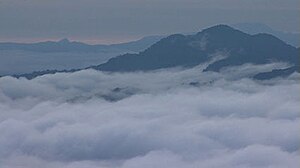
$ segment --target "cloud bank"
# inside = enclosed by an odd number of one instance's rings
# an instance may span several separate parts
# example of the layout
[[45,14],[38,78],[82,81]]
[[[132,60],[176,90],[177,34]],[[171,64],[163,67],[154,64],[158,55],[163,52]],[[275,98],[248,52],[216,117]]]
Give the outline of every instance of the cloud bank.
[[[264,82],[254,81],[248,78],[236,79],[232,77],[253,73],[253,65],[240,66],[236,72],[226,69],[219,73],[202,73],[203,65],[192,69],[174,69],[143,73],[109,74],[91,70],[86,70],[74,73],[64,73],[42,76],[32,80],[18,79],[7,77],[0,78],[0,167],[7,168],[21,167],[30,168],[44,167],[49,168],[59,167],[70,168],[83,167],[94,168],[120,168],[157,167],[194,168],[198,167],[209,168],[219,167],[232,168],[259,168],[268,167],[275,168],[288,167],[295,168],[299,166],[300,118],[299,104],[300,100],[299,74],[295,74],[286,79],[276,79]],[[256,66],[255,70],[266,71],[272,67],[285,66],[280,64],[271,64],[266,66]]]

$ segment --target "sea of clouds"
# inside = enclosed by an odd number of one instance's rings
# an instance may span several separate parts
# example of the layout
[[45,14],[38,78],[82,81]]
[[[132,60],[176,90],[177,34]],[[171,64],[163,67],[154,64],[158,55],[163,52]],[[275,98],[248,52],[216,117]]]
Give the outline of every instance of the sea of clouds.
[[117,168],[165,168],[169,167],[176,168],[281,168],[285,167],[298,168],[300,163],[299,143],[300,139],[300,97],[299,74],[295,74],[285,79],[278,78],[266,81],[257,81],[244,77],[259,72],[267,71],[272,68],[286,66],[283,64],[269,64],[264,66],[244,65],[239,67],[224,69],[220,73],[206,72],[201,72],[205,64],[191,69],[178,69],[160,70],[151,72],[121,73],[106,73],[93,70],[85,70],[73,73],[61,73],[43,76],[30,80],[20,78],[4,77],[0,78],[0,168],[6,168]]

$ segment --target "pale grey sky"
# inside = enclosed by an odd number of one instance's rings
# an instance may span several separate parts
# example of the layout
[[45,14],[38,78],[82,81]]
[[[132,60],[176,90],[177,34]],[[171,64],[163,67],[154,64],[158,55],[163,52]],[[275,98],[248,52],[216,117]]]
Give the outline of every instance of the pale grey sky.
[[194,32],[211,25],[222,23],[255,22],[265,23],[273,28],[288,31],[299,31],[300,21],[299,17],[300,11],[300,0],[0,0],[0,41],[34,41],[53,40],[66,37],[72,40],[78,40],[93,43],[109,43],[121,41],[126,41],[139,38],[146,35],[165,34],[170,34],[180,32]]

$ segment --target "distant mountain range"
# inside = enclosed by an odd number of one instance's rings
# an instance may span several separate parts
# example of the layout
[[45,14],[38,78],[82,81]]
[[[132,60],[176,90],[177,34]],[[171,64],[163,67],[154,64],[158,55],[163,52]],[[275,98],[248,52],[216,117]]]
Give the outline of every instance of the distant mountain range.
[[246,33],[253,35],[260,33],[265,33],[273,35],[277,37],[282,40],[288,44],[298,47],[300,46],[300,33],[298,32],[286,32],[278,30],[275,30],[268,26],[264,24],[260,23],[239,23],[231,25],[231,26]]
[[100,52],[114,50],[125,50],[128,52],[138,52],[144,50],[156,42],[160,40],[164,36],[148,36],[138,40],[124,43],[107,45],[98,44],[96,45],[91,45],[80,42],[72,41],[67,40],[69,39],[63,39],[59,41],[55,42],[56,41],[50,41],[34,43],[18,43],[4,42],[0,42],[0,50],[19,50],[37,52],[82,52],[86,53],[91,52]]
[[164,36],[148,36],[139,40],[130,42],[117,44],[107,45],[91,45],[79,42],[69,41],[68,39],[64,39],[56,42],[55,41],[51,41],[35,43],[0,43],[0,75],[7,75],[29,73],[35,71],[41,71],[49,69],[63,70],[78,69],[87,67],[93,65],[97,65],[105,62],[109,59],[118,55],[129,53],[134,53],[142,51],[149,47],[153,44],[160,40]]
[[[219,71],[223,68],[236,66],[246,64],[265,64],[273,62],[284,62],[291,65],[290,69],[284,70],[275,70],[266,74],[256,75],[255,79],[267,79],[279,76],[285,76],[297,71],[299,72],[299,49],[287,44],[281,40],[269,34],[262,34],[250,35],[226,25],[217,25],[202,31],[194,35],[187,35],[175,34],[162,39],[144,51],[137,54],[125,54],[110,59],[105,63],[95,66],[87,67],[102,71],[120,72],[145,71],[176,67],[178,66],[188,68],[207,62],[211,62],[204,71]],[[61,72],[61,71],[44,71],[28,74],[19,75],[15,77],[25,77],[30,79],[43,74]],[[69,71],[62,71],[65,72],[72,72],[77,70],[71,70]]]

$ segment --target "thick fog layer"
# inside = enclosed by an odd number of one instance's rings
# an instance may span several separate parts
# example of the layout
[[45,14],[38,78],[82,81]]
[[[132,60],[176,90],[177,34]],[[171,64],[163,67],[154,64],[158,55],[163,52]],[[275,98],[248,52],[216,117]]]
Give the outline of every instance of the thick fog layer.
[[23,167],[28,168],[55,168],[59,167],[70,168],[141,168],[155,167],[194,168],[266,168],[299,167],[300,159],[299,152],[300,132],[300,97],[299,74],[294,74],[286,79],[279,78],[262,82],[242,77],[286,65],[282,64],[270,64],[262,66],[246,65],[232,69],[225,69],[221,73],[201,72],[205,65],[190,69],[179,69],[163,70],[146,73],[107,73],[91,70],[86,70],[74,73],[63,73],[42,76],[31,80],[8,77],[0,78],[0,168],[7,168]]

